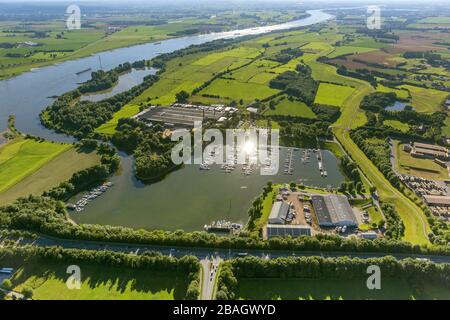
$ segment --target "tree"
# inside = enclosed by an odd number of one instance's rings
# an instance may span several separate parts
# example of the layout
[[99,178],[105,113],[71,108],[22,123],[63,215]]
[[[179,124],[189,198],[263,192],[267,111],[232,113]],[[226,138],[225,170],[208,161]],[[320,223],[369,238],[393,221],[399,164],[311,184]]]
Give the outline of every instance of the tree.
[[180,103],[185,103],[189,97],[190,96],[189,93],[184,90],[181,91],[176,94],[176,101]]
[[12,281],[11,283],[10,279],[6,279],[2,281],[1,287],[2,287],[8,290],[9,290],[13,287],[12,285]]
[[223,290],[219,290],[216,294],[216,300],[228,300],[228,296],[226,292]]
[[32,289],[27,287],[22,290],[22,293],[25,299],[31,299],[33,296],[33,291]]

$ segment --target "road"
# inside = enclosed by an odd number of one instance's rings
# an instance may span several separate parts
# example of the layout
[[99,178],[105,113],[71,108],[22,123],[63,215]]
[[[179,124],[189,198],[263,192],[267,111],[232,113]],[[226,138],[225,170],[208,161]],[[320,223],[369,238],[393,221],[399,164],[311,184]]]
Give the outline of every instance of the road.
[[212,257],[210,258],[205,258],[200,261],[203,270],[203,274],[201,286],[202,286],[200,300],[213,300],[214,290],[214,286],[217,275],[219,265],[222,260],[220,257]]
[[199,260],[214,258],[225,260],[245,256],[252,256],[269,259],[281,257],[298,256],[340,257],[345,256],[364,259],[373,258],[378,258],[386,256],[392,256],[397,259],[415,258],[428,259],[433,262],[438,263],[450,263],[450,256],[427,255],[415,254],[406,254],[398,253],[394,254],[386,253],[343,252],[333,251],[335,252],[313,251],[292,251],[256,250],[234,249],[212,248],[186,247],[146,245],[111,243],[105,243],[90,241],[72,240],[58,239],[42,236],[33,242],[22,240],[21,245],[27,244],[32,244],[43,247],[50,246],[59,246],[65,248],[70,248],[94,250],[108,250],[118,252],[140,254],[146,251],[151,251],[158,252],[165,255],[170,255],[176,257],[182,257],[188,255],[196,256]]

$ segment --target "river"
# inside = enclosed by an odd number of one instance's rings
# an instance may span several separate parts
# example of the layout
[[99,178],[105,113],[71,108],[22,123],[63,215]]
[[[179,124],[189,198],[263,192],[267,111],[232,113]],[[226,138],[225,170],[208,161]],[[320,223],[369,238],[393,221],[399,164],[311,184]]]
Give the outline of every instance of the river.
[[[180,228],[187,230],[200,230],[204,224],[220,219],[230,219],[237,222],[245,223],[249,206],[269,180],[280,183],[300,180],[309,185],[326,186],[330,185],[337,186],[344,180],[339,172],[336,159],[329,151],[323,151],[323,157],[328,173],[328,178],[321,177],[316,162],[309,164],[297,164],[293,176],[280,174],[273,177],[261,176],[255,173],[250,176],[245,176],[240,169],[230,174],[222,173],[220,169],[203,172],[194,166],[188,166],[169,175],[160,182],[150,185],[144,185],[135,179],[133,172],[133,161],[131,156],[122,155],[122,167],[120,172],[110,180],[115,185],[103,195],[88,205],[83,213],[71,214],[76,222],[118,225],[150,229],[158,228],[172,230]],[[63,142],[73,142],[73,138],[48,130],[40,124],[39,113],[54,100],[49,97],[60,95],[77,87],[79,83],[90,79],[90,71],[77,75],[78,71],[90,68],[94,71],[100,69],[100,61],[103,69],[107,70],[115,67],[121,63],[153,58],[158,55],[223,38],[234,38],[242,36],[262,34],[277,30],[286,30],[323,22],[333,17],[319,10],[311,10],[308,18],[277,25],[234,31],[190,36],[118,49],[34,70],[0,82],[0,132],[6,129],[8,116],[13,113],[16,117],[16,126],[20,131],[51,140]],[[128,89],[154,70],[136,70],[121,76],[118,85],[108,92],[90,96],[90,100],[97,100]]]
[[73,138],[50,131],[42,126],[39,119],[40,112],[53,101],[52,96],[57,96],[76,88],[79,83],[90,79],[90,72],[86,72],[76,76],[77,72],[90,68],[94,71],[100,69],[100,59],[102,68],[107,71],[122,63],[154,58],[161,53],[166,53],[185,48],[191,45],[197,45],[223,38],[235,38],[240,36],[261,34],[276,30],[285,30],[320,23],[333,17],[319,10],[311,10],[308,18],[277,25],[246,29],[242,30],[198,35],[176,38],[154,43],[133,46],[104,52],[80,59],[67,61],[56,65],[40,68],[0,82],[0,133],[6,129],[8,116],[12,114],[16,115],[16,126],[20,131],[51,140],[63,142],[72,142]]

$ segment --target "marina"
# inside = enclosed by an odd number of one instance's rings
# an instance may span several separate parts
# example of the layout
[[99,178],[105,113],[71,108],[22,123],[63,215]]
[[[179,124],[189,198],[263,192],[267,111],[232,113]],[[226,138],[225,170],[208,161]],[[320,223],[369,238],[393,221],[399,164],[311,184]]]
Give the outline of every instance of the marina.
[[113,186],[113,183],[109,182],[107,182],[102,185],[96,188],[92,189],[86,194],[85,194],[74,204],[69,204],[67,205],[68,209],[73,210],[78,213],[82,212],[87,204],[103,194],[105,192],[111,187]]
[[[230,158],[230,163],[223,165],[213,163],[212,159],[205,159],[201,170],[199,165],[186,165],[180,169],[169,174],[162,180],[150,185],[146,185],[137,180],[133,173],[133,157],[122,155],[121,160],[122,167],[117,175],[113,176],[110,180],[115,186],[85,206],[82,214],[72,211],[71,218],[78,223],[101,224],[123,226],[136,228],[173,230],[182,229],[188,231],[204,230],[204,225],[225,219],[244,226],[248,219],[248,210],[251,206],[253,201],[262,191],[270,180],[273,184],[296,182],[309,186],[327,188],[340,186],[344,179],[339,170],[336,157],[330,152],[326,150],[322,150],[322,160],[328,171],[328,177],[322,177],[319,171],[316,157],[311,157],[310,163],[302,163],[301,156],[304,149],[293,150],[292,165],[292,175],[284,175],[284,161],[288,156],[287,148],[281,148],[279,154],[280,164],[278,172],[274,175],[265,175],[261,174],[268,164],[258,165],[254,164],[249,167],[245,165],[235,164],[234,158]],[[71,199],[71,203],[76,203],[82,196]]]

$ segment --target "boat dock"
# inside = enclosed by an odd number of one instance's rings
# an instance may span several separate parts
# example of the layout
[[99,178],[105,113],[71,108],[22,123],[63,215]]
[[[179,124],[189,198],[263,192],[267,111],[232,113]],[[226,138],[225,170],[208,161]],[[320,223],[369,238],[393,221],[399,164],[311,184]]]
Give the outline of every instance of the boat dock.
[[107,182],[102,185],[96,188],[92,189],[79,200],[74,204],[67,204],[67,208],[75,211],[78,213],[82,212],[87,204],[91,201],[102,195],[105,192],[111,187],[113,186],[113,182]]

